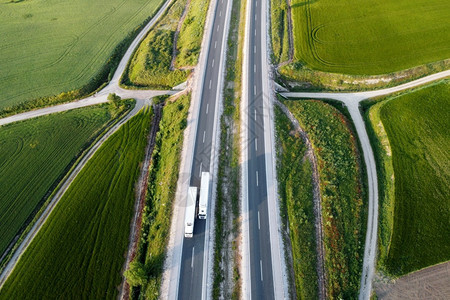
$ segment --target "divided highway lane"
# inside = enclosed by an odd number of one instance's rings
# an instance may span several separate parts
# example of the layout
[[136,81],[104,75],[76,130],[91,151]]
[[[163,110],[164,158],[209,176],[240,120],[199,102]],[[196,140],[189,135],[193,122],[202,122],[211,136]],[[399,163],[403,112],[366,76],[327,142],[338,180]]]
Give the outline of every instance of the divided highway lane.
[[[223,66],[225,58],[225,52],[222,47],[226,47],[225,40],[227,33],[226,31],[228,18],[226,17],[229,11],[229,6],[232,0],[217,0],[212,28],[212,34],[207,56],[206,69],[202,89],[200,109],[194,151],[194,158],[190,181],[190,185],[200,187],[201,171],[211,171],[213,164],[212,150],[214,129],[218,126],[217,110],[220,102],[220,91],[222,84],[220,75],[223,70]],[[207,286],[206,284],[205,251],[205,236],[209,233],[206,224],[211,218],[212,213],[210,210],[206,220],[195,219],[194,234],[193,238],[184,238],[183,244],[180,277],[178,292],[178,299],[205,299]]]
[[276,226],[276,222],[270,223],[271,219],[270,214],[277,214],[277,212],[269,212],[269,197],[271,196],[269,186],[274,184],[266,181],[273,180],[272,175],[266,172],[271,168],[266,156],[271,154],[272,150],[267,148],[269,143],[266,135],[270,128],[267,116],[268,110],[264,103],[268,100],[269,92],[265,80],[268,81],[267,66],[267,60],[265,32],[265,0],[249,1],[247,20],[247,46],[244,50],[247,56],[247,63],[244,67],[246,71],[246,96],[247,100],[245,110],[247,115],[245,120],[247,127],[246,139],[247,143],[246,155],[248,160],[246,168],[247,178],[247,188],[243,189],[244,197],[248,202],[248,251],[248,264],[250,285],[243,295],[256,299],[275,299],[276,292],[274,282],[273,263],[280,263],[272,260],[273,243],[278,241],[271,240],[271,227]]

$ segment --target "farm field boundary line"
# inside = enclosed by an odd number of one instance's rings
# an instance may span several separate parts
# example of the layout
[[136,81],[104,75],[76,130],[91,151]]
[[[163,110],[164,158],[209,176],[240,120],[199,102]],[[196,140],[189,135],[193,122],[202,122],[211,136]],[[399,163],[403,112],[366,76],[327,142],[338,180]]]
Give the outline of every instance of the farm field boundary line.
[[9,261],[0,275],[0,289],[14,269],[15,266],[18,261],[39,231],[59,201],[70,186],[72,182],[90,159],[107,139],[131,118],[135,115],[146,105],[148,105],[148,101],[138,100],[134,108],[99,139],[95,145],[91,147],[89,151],[78,163],[56,193],[39,218],[28,233]]

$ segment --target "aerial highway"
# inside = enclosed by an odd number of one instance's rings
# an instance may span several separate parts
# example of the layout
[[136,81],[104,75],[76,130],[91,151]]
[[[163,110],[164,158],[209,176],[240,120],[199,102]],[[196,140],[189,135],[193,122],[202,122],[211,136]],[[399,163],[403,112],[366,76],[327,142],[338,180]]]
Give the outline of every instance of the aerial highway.
[[243,118],[241,115],[241,121],[243,125],[243,143],[242,148],[243,154],[242,189],[242,202],[244,219],[243,230],[244,239],[243,244],[243,292],[244,298],[263,299],[285,299],[285,285],[283,281],[284,261],[282,254],[279,231],[279,217],[276,196],[276,181],[274,167],[275,153],[273,149],[273,124],[271,104],[271,91],[269,87],[269,61],[267,47],[267,1],[261,0],[247,1],[246,42],[244,48]]
[[[194,155],[189,182],[190,186],[200,187],[201,172],[213,172],[214,156],[213,145],[217,140],[214,130],[218,128],[220,119],[218,113],[223,83],[223,74],[226,52],[226,40],[231,4],[231,0],[217,0],[212,15],[213,19],[211,23],[209,44],[205,66],[201,89],[198,122],[195,138]],[[192,238],[183,238],[183,242],[177,299],[205,299],[207,294],[207,270],[205,258],[208,243],[206,237],[210,234],[208,222],[211,222],[211,208],[206,220],[196,219]],[[197,69],[201,72],[202,66]],[[205,34],[209,33],[205,29]]]

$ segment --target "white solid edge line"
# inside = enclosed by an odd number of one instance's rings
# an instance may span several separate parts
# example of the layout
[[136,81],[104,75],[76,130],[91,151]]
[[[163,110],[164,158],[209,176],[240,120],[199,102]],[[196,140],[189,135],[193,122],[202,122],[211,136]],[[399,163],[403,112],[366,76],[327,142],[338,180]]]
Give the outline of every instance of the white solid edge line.
[[212,136],[211,151],[210,169],[213,173],[212,180],[212,189],[210,205],[208,205],[208,215],[212,217],[206,219],[205,233],[204,256],[202,283],[203,288],[202,293],[202,300],[211,299],[213,274],[214,246],[215,237],[214,234],[215,229],[214,218],[214,214],[210,211],[214,211],[215,205],[216,182],[218,165],[218,156],[220,144],[220,127],[218,123],[220,120],[219,113],[221,116],[222,110],[223,89],[225,66],[225,62],[227,55],[227,42],[231,17],[232,1],[228,1],[225,13],[224,28],[222,35],[222,46],[219,64],[216,98],[217,103],[214,114],[214,123]]

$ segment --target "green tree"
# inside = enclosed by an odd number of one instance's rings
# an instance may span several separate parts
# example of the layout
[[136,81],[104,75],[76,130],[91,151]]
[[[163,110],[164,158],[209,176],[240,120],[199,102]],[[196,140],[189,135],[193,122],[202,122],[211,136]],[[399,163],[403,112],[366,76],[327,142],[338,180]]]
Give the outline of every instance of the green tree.
[[144,264],[141,263],[137,261],[132,261],[129,266],[129,268],[125,271],[124,275],[129,285],[134,287],[136,286],[143,285],[147,282],[148,278],[146,270]]

